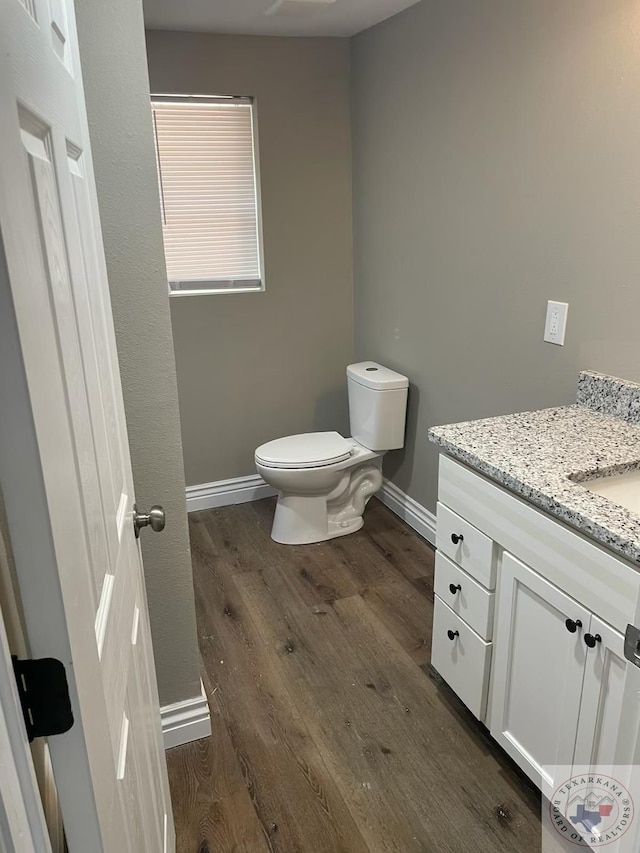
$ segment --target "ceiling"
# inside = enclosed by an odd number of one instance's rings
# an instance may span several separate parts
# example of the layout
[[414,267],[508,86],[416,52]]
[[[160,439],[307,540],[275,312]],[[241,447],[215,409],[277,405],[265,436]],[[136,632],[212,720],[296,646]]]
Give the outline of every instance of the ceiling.
[[279,15],[267,16],[263,13],[272,5],[273,0],[143,0],[146,27],[150,29],[209,32],[235,34],[296,36],[351,36],[413,5],[419,0],[339,0],[312,16],[291,16]]

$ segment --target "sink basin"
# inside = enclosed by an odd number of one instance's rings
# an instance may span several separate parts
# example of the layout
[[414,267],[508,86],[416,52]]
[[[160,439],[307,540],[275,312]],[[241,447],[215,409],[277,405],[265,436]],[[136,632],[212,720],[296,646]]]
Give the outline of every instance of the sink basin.
[[603,477],[580,483],[586,490],[602,496],[640,516],[640,470],[633,470],[623,474]]

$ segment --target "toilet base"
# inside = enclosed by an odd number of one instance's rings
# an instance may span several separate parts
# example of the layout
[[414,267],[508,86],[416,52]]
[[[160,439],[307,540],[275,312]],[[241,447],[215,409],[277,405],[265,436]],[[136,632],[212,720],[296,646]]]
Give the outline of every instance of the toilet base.
[[364,524],[363,515],[368,500],[382,487],[382,476],[379,461],[363,464],[349,473],[329,495],[296,495],[280,492],[277,503],[271,534],[273,540],[282,544],[297,545],[317,543],[352,533],[360,529]]
[[324,496],[295,496],[279,494],[270,538],[281,544],[298,545],[317,543],[341,536],[347,535],[360,529],[364,523],[363,516],[341,521],[332,521],[328,515],[327,500]]

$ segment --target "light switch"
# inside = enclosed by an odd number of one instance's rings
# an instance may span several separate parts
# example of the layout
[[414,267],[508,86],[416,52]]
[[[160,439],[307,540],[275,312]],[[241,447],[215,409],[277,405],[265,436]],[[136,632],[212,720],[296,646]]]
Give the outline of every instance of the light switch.
[[564,345],[565,333],[568,308],[568,303],[552,301],[548,301],[545,325],[544,337],[544,341],[560,346]]

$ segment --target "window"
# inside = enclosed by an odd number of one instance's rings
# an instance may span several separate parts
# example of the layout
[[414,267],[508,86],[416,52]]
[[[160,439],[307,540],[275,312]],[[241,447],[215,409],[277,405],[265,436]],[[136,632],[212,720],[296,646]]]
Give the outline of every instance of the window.
[[250,98],[151,96],[162,213],[165,256],[171,295],[263,290],[260,229],[254,136],[254,105]]

